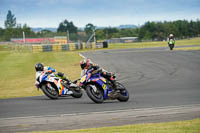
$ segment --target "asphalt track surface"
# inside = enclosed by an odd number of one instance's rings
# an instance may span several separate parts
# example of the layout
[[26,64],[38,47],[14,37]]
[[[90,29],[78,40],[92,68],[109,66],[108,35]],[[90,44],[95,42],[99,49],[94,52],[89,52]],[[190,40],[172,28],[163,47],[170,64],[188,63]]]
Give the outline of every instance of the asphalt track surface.
[[200,103],[200,51],[169,51],[168,48],[153,48],[149,49],[137,49],[115,50],[110,50],[81,53],[86,57],[90,58],[94,62],[98,64],[109,71],[115,72],[120,82],[123,83],[130,93],[130,98],[128,102],[122,103],[116,100],[112,101],[106,101],[102,104],[94,104],[87,96],[85,92],[81,99],[76,99],[69,97],[63,97],[56,100],[51,100],[44,96],[31,97],[0,100],[0,119],[18,118],[34,116],[49,116],[65,114],[87,113],[94,112],[110,111],[132,109],[139,109],[159,107],[192,105]]

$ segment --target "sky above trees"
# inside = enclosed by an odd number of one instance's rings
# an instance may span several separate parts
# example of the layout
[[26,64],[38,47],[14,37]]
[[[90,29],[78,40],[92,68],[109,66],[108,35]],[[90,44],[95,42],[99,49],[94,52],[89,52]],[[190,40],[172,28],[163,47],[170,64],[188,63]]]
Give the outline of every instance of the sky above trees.
[[60,22],[66,19],[73,22],[76,26],[81,27],[85,27],[86,24],[91,23],[97,26],[116,26],[124,24],[130,24],[141,25],[148,21],[170,21],[184,19],[189,20],[193,20],[200,19],[200,0],[137,0],[0,0],[0,27],[4,27],[4,22],[9,9],[10,9],[17,19],[17,23],[26,24],[31,27],[58,27]]

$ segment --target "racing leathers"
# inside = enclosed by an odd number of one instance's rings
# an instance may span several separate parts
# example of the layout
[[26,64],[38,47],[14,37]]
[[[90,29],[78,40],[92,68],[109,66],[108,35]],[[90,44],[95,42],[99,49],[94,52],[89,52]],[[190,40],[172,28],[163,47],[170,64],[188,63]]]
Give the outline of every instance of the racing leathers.
[[105,71],[104,69],[100,68],[100,66],[96,64],[90,63],[88,67],[88,68],[83,69],[81,73],[81,77],[85,75],[85,73],[89,71],[89,72],[92,76],[92,74],[100,73],[102,77],[106,78],[109,82],[110,81],[113,87],[113,89],[117,90],[115,89],[117,88],[116,85],[115,75],[113,73]]
[[[38,77],[39,79],[39,74],[40,76],[42,72],[47,73],[51,73],[49,74],[56,72],[56,70],[55,69],[48,66],[45,66],[43,69],[43,71],[37,71],[36,74],[36,80],[35,85],[38,89],[39,88],[38,84],[39,85],[38,79],[39,81]],[[71,81],[67,79],[67,78],[64,73],[59,72],[55,74],[55,76],[60,78],[63,79],[64,83],[63,85],[65,85],[66,83],[66,85],[71,83]]]
[[170,44],[174,45],[175,43],[175,38],[173,34],[170,34],[168,38],[168,42],[169,46]]

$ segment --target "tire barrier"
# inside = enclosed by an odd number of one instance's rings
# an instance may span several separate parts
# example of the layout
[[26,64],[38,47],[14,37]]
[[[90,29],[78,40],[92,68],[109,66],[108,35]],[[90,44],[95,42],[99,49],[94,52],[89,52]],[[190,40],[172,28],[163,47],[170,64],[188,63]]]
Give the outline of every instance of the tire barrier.
[[42,45],[43,51],[44,52],[52,51],[52,45]]
[[108,48],[108,42],[104,41],[103,44],[103,48]]
[[62,51],[69,51],[69,45],[61,45],[62,47]]
[[53,51],[57,52],[66,51],[72,51],[76,50],[89,49],[104,48],[107,48],[108,47],[108,43],[106,46],[104,43],[87,43],[89,44],[83,43],[72,43],[68,44],[50,44],[52,45],[48,44],[32,45],[32,52],[48,52]]
[[43,52],[43,49],[42,45],[32,45],[32,52]]
[[75,44],[66,44],[69,45],[69,50],[71,51],[76,50],[76,48]]
[[52,45],[52,49],[53,47],[52,51],[57,51],[58,52],[62,51],[62,45]]

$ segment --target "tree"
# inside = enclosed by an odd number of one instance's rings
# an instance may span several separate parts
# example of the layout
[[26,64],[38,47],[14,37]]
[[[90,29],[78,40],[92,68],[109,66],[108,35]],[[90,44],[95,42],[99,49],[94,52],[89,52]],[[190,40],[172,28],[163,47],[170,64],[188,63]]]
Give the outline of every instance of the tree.
[[96,29],[96,36],[97,40],[104,40],[106,37],[102,29],[98,29],[97,31]]
[[137,31],[136,30],[138,29],[133,29],[129,28],[127,29],[120,29],[119,33],[120,35],[120,37],[134,37],[138,36]]
[[89,23],[85,26],[84,31],[85,31],[87,35],[91,35],[95,29],[95,26],[93,24]]
[[4,34],[5,30],[4,29],[0,27],[0,41],[3,41],[4,39]]
[[14,28],[16,25],[16,16],[15,18],[13,13],[12,15],[12,13],[9,9],[5,22],[5,27],[8,28]]
[[116,28],[112,28],[111,27],[107,28],[104,28],[103,31],[106,36],[106,39],[108,39],[112,38],[112,35],[119,32],[120,31]]
[[64,21],[60,23],[58,28],[57,31],[58,32],[67,32],[68,31],[70,33],[75,33],[76,34],[78,30],[79,29],[75,26],[74,26],[73,22],[69,22],[65,19]]
[[49,30],[45,29],[43,30],[42,31],[37,33],[38,36],[41,37],[54,37],[55,35],[55,33]]

